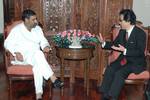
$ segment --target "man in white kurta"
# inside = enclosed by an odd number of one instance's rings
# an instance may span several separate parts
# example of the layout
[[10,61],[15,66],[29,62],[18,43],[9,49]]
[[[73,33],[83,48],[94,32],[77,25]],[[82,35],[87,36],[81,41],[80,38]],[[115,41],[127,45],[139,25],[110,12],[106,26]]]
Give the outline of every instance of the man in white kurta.
[[[50,47],[50,46],[46,38],[44,37],[42,29],[37,25],[37,21],[36,17],[33,12],[29,18],[28,17],[28,16],[23,19],[23,22],[15,26],[10,32],[4,43],[4,47],[12,53],[12,55],[17,59],[11,63],[14,64],[29,64],[33,66],[33,70],[35,87],[36,94],[43,94],[43,90],[42,88],[43,82],[43,78],[47,80],[50,78],[52,80],[53,84],[57,79],[54,75],[54,73],[51,68],[46,59],[43,52],[42,53],[41,49],[44,51],[49,51]],[[28,13],[27,11],[24,13]],[[19,56],[17,55],[20,54]]]

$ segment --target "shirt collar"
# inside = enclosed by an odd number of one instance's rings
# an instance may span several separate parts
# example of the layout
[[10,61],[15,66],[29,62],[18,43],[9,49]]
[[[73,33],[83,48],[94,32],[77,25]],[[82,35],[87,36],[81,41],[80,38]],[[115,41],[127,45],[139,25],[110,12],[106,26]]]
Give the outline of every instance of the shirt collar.
[[132,31],[135,26],[134,24],[132,27],[131,25],[131,27],[128,31],[127,29],[128,37],[130,36]]

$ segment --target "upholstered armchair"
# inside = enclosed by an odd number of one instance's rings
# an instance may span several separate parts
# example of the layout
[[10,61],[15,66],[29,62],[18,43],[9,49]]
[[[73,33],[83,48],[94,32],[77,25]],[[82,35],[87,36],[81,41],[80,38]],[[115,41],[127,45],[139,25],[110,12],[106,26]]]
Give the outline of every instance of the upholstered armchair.
[[[139,100],[143,100],[144,96],[145,87],[147,83],[147,82],[150,78],[150,69],[148,63],[150,60],[150,55],[148,51],[147,52],[148,45],[146,47],[145,51],[145,55],[147,60],[147,70],[144,71],[139,74],[135,74],[133,73],[129,74],[128,78],[125,80],[125,84],[127,84],[124,86],[128,85],[126,86],[131,86],[131,84],[133,88],[135,86],[137,91],[136,92],[138,93],[133,92],[130,91],[132,90],[126,90],[130,88],[131,87],[125,88],[123,90],[122,95],[125,95],[122,97],[126,98],[123,100],[128,100],[129,95],[132,96],[132,95],[136,96]],[[119,52],[112,51],[109,55],[108,58],[108,64],[109,64],[113,61],[117,59],[120,54],[119,53]],[[115,39],[118,33],[118,31],[112,31],[112,40]],[[147,38],[146,42],[147,40],[147,43],[148,44],[148,30],[143,28],[146,33]],[[127,98],[126,94],[127,96],[127,93],[125,92],[130,92]],[[137,97],[136,95],[138,95],[140,96]],[[134,93],[136,94],[135,95],[134,95],[133,93]],[[135,99],[133,100],[137,100],[138,99]],[[132,97],[129,97],[131,98],[132,98]],[[135,98],[134,96],[133,99],[134,98]],[[132,99],[129,99],[131,100],[132,100]]]
[[[32,67],[31,65],[12,65],[11,62],[12,60],[13,62],[14,58],[13,56],[9,51],[5,50],[5,57],[4,55],[5,59],[6,74],[8,78],[9,88],[9,100],[13,100],[13,90],[12,85],[13,81],[20,80],[24,81],[27,80],[33,80],[33,76]],[[50,83],[51,85],[50,79],[48,82],[48,86],[51,86]],[[48,59],[48,55],[50,54],[46,53],[45,54],[45,55]],[[49,96],[51,95],[51,91],[50,90],[50,95]],[[49,89],[52,88],[50,87],[49,87]]]
[[[5,62],[6,74],[8,79],[9,93],[9,100],[13,100],[14,99],[13,96],[13,92],[14,94],[12,86],[14,81],[19,80],[25,81],[26,80],[33,80],[34,76],[33,78],[32,66],[30,65],[15,65],[11,64],[11,61],[15,60],[14,56],[7,50],[5,48],[4,55]],[[18,21],[14,23],[13,24],[13,25],[8,26],[6,30],[5,31],[6,33],[4,37],[5,39],[12,28],[13,27],[19,23],[23,22],[22,21]],[[46,53],[44,53],[47,60],[48,62],[49,60],[49,53],[52,53],[50,52]],[[50,95],[49,96],[51,95],[51,88],[50,90],[51,86],[50,88],[51,84],[51,82],[49,79],[48,84],[49,87],[50,91],[49,89],[50,93],[49,91]]]

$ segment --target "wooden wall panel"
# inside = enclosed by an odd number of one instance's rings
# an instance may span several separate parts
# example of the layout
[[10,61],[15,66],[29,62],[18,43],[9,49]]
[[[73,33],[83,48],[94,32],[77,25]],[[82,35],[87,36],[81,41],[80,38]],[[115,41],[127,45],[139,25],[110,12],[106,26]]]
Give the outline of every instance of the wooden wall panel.
[[67,29],[71,29],[73,24],[72,23],[72,18],[73,8],[72,10],[73,6],[73,1],[71,0],[43,0],[43,13],[44,17],[43,15],[44,23],[44,28],[47,33],[48,36],[52,34],[53,33],[54,33],[66,30]]
[[[76,29],[86,30],[92,33],[93,34],[97,34],[99,30],[99,0],[74,0],[74,4],[73,23],[74,26],[72,26]],[[97,46],[94,52],[94,56],[91,60],[90,69],[90,73],[89,73],[91,78],[93,79],[97,79],[100,77],[94,77],[101,71],[97,71],[99,70],[99,54],[98,56],[99,50]],[[83,65],[85,64],[81,62],[79,65],[78,63],[75,65],[79,67],[76,69],[76,75],[79,76],[77,77],[83,76],[83,68],[84,70]],[[81,74],[77,74],[77,73],[79,73]]]
[[37,16],[40,22],[42,23],[43,22],[42,18],[43,18],[42,8],[43,8],[41,0],[38,0],[38,3],[37,0],[10,0],[6,2],[9,2],[9,9],[7,10],[11,10],[11,14],[9,11],[9,14],[5,14],[5,16],[8,15],[12,15],[8,17],[10,17],[11,20],[12,18],[16,20],[20,20],[21,18],[22,11],[26,9],[30,9],[34,10],[37,14]]
[[100,5],[101,5],[100,9],[101,7],[99,14],[100,14],[100,18],[103,18],[99,20],[100,22],[99,21],[100,25],[99,26],[100,32],[102,32],[102,34],[107,35],[105,34],[109,34],[110,29],[113,24],[118,23],[119,13],[121,9],[126,8],[132,8],[132,0],[101,0]]

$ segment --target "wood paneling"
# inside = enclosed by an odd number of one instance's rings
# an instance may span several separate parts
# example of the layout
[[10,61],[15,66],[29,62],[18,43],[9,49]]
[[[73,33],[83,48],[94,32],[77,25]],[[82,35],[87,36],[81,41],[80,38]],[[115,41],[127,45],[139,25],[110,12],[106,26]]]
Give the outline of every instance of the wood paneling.
[[26,9],[31,9],[35,11],[37,15],[37,17],[39,21],[39,22],[43,23],[43,19],[42,21],[43,17],[43,12],[42,14],[43,9],[42,11],[43,8],[41,0],[38,0],[38,3],[37,0],[14,0],[14,18],[17,20],[21,19],[22,11]]

